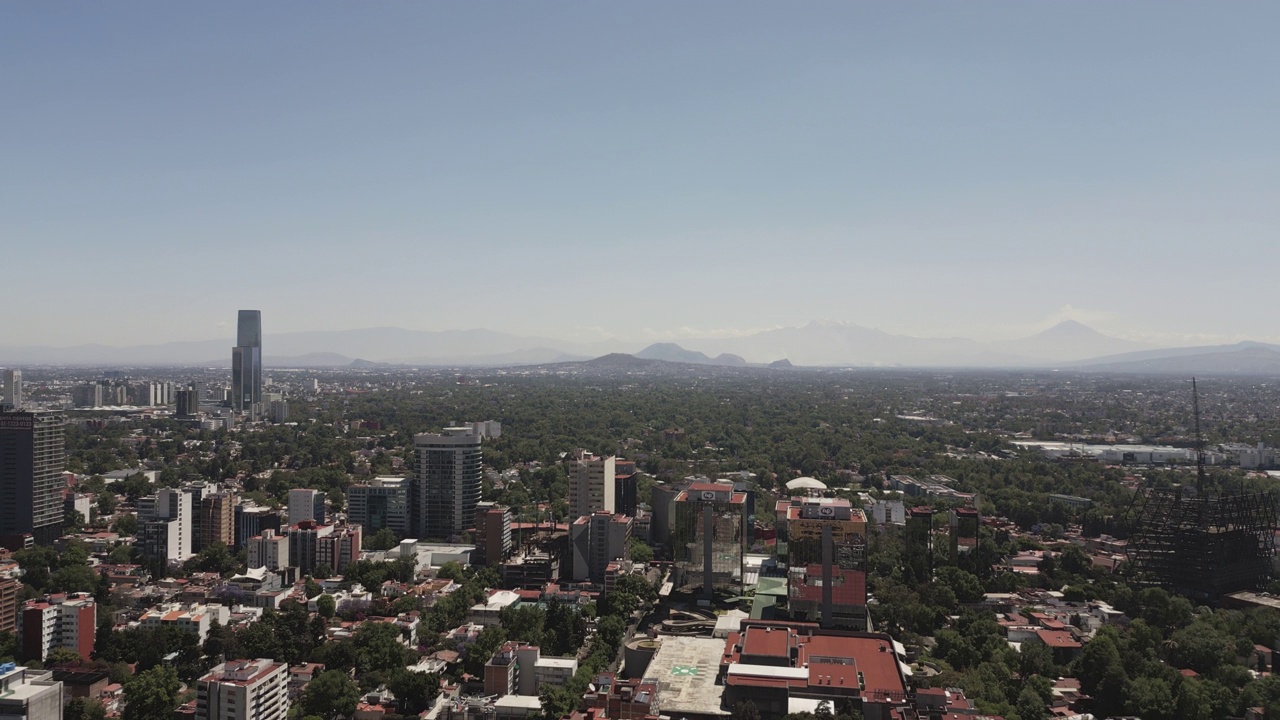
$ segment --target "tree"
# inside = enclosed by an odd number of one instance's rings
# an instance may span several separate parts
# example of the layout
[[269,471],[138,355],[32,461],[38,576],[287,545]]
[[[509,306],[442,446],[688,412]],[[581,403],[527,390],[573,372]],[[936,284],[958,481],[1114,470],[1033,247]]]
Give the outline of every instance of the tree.
[[372,551],[386,551],[397,547],[399,541],[394,532],[388,528],[382,528],[375,533],[365,538],[364,543],[364,549]]
[[106,710],[102,703],[96,700],[80,697],[73,697],[68,702],[63,711],[63,720],[106,720]]
[[82,659],[78,653],[70,648],[66,647],[56,647],[48,653],[45,662],[47,667],[66,664],[73,664],[81,662]]
[[1023,688],[1018,697],[1015,706],[1020,720],[1048,720],[1049,714],[1043,699],[1031,688]]
[[1126,711],[1148,720],[1173,720],[1177,708],[1170,685],[1164,678],[1144,676],[1137,678],[1130,683],[1127,701],[1125,705]]
[[404,667],[408,659],[407,655],[411,653],[401,642],[400,629],[393,623],[364,623],[353,636],[353,642],[356,652],[358,673],[385,672]]
[[360,697],[360,690],[354,681],[343,672],[336,670],[326,670],[315,677],[307,686],[302,696],[301,705],[303,713],[329,719],[350,717],[354,713]]
[[332,619],[336,611],[336,601],[332,595],[326,593],[320,595],[316,600],[317,611],[320,616],[326,619]]
[[126,514],[116,519],[112,527],[113,531],[120,535],[127,536],[131,536],[136,534],[138,526],[137,516],[134,514]]
[[173,667],[162,664],[140,673],[124,686],[125,707],[122,716],[122,720],[164,720],[171,717],[178,704],[181,683]]
[[321,563],[315,567],[312,573],[313,577],[320,580],[324,580],[332,577],[334,573],[332,568],[327,563]]
[[653,560],[654,554],[651,546],[647,543],[637,538],[632,538],[629,545],[631,558],[634,562],[641,564],[646,564]]
[[736,720],[761,720],[760,712],[757,705],[752,700],[746,700],[736,704],[733,714]]
[[433,673],[416,672],[405,668],[400,668],[392,674],[388,686],[391,691],[402,704],[401,714],[409,714],[416,715],[430,708],[439,690],[439,677]]

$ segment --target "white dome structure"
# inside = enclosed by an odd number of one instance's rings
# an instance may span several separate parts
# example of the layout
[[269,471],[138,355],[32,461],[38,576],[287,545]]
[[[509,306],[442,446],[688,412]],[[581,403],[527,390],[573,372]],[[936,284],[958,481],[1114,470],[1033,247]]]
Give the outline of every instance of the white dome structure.
[[828,489],[825,484],[811,477],[798,477],[786,483],[787,490],[792,491],[822,491]]

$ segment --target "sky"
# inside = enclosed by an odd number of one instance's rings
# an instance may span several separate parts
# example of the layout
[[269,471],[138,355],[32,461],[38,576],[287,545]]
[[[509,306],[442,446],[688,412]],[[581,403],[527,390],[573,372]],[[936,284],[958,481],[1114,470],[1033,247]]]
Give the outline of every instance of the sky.
[[0,264],[0,345],[143,344],[233,337],[237,309],[260,308],[265,333],[386,326],[426,330],[481,328],[566,339],[677,339],[833,321],[922,336],[1018,337],[1071,318],[1113,335],[1163,343],[1280,338],[1272,313],[1280,303],[1280,122],[1278,6],[1275,2],[861,3],[707,2],[362,3],[0,3]]

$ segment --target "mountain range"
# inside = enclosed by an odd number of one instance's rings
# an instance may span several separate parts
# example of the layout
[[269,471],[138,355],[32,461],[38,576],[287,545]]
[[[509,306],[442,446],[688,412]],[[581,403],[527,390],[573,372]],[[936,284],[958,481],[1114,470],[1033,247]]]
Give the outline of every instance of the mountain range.
[[[336,367],[387,364],[415,366],[515,366],[579,361],[614,353],[632,354],[638,359],[734,367],[787,363],[794,366],[1058,368],[1082,371],[1159,373],[1280,374],[1280,346],[1251,342],[1228,345],[1162,349],[1103,334],[1076,321],[1065,321],[1032,336],[1002,342],[981,342],[962,337],[920,338],[845,323],[813,322],[800,327],[778,328],[733,338],[694,338],[645,346],[624,341],[568,342],[546,337],[522,336],[483,329],[438,331],[417,331],[391,327],[268,334],[264,339],[264,364],[270,367]],[[39,346],[0,346],[0,365],[110,365],[119,366],[182,365],[220,367],[229,366],[231,339],[120,347],[94,344],[65,347]]]

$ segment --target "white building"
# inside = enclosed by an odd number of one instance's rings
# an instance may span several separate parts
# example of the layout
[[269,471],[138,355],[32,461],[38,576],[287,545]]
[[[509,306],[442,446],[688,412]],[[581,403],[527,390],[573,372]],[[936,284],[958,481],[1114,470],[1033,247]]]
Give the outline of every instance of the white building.
[[261,535],[250,538],[246,543],[249,568],[266,568],[274,571],[289,566],[289,535],[278,535],[273,529],[264,529]]
[[10,663],[0,664],[0,718],[7,720],[60,720],[63,716],[63,682],[53,680],[52,671],[30,669]]
[[289,490],[288,501],[288,525],[294,525],[307,521],[312,521],[323,524],[325,520],[324,515],[324,494],[314,489],[296,489]]
[[228,661],[215,667],[197,682],[196,720],[285,720],[289,707],[288,691],[289,668],[287,664],[266,659]]
[[14,410],[21,410],[23,406],[23,400],[22,379],[21,370],[17,369],[9,369],[4,371],[3,380],[3,397],[0,397],[0,404],[12,405]]
[[224,627],[230,619],[230,612],[227,607],[219,605],[202,605],[196,604],[185,606],[178,604],[166,604],[148,611],[140,618],[140,625],[145,628],[175,627],[197,635],[201,644],[206,640],[212,621],[216,619]]
[[163,557],[169,562],[184,562],[192,556],[193,516],[193,499],[190,492],[178,489],[164,488],[157,492],[153,501],[139,503],[139,522],[142,528],[144,551],[154,557]]
[[[526,646],[518,647],[516,651],[517,660],[520,671],[517,678],[517,690],[519,695],[528,695],[537,696],[540,688],[544,685],[551,685],[555,687],[565,687],[579,668],[576,658],[542,657],[538,646]],[[526,672],[524,668],[531,668],[534,672]]]
[[508,590],[494,590],[486,601],[472,606],[469,611],[467,622],[479,625],[488,626],[500,624],[500,613],[505,609],[514,605],[520,601],[520,597],[516,592]]
[[615,483],[616,477],[616,458],[612,456],[600,457],[579,448],[566,459],[565,463],[568,476],[570,517],[575,518],[601,511],[612,513],[616,512]]
[[898,500],[892,501],[879,500],[872,504],[871,509],[874,522],[881,525],[887,524],[900,525],[905,525],[905,507],[903,502]]

